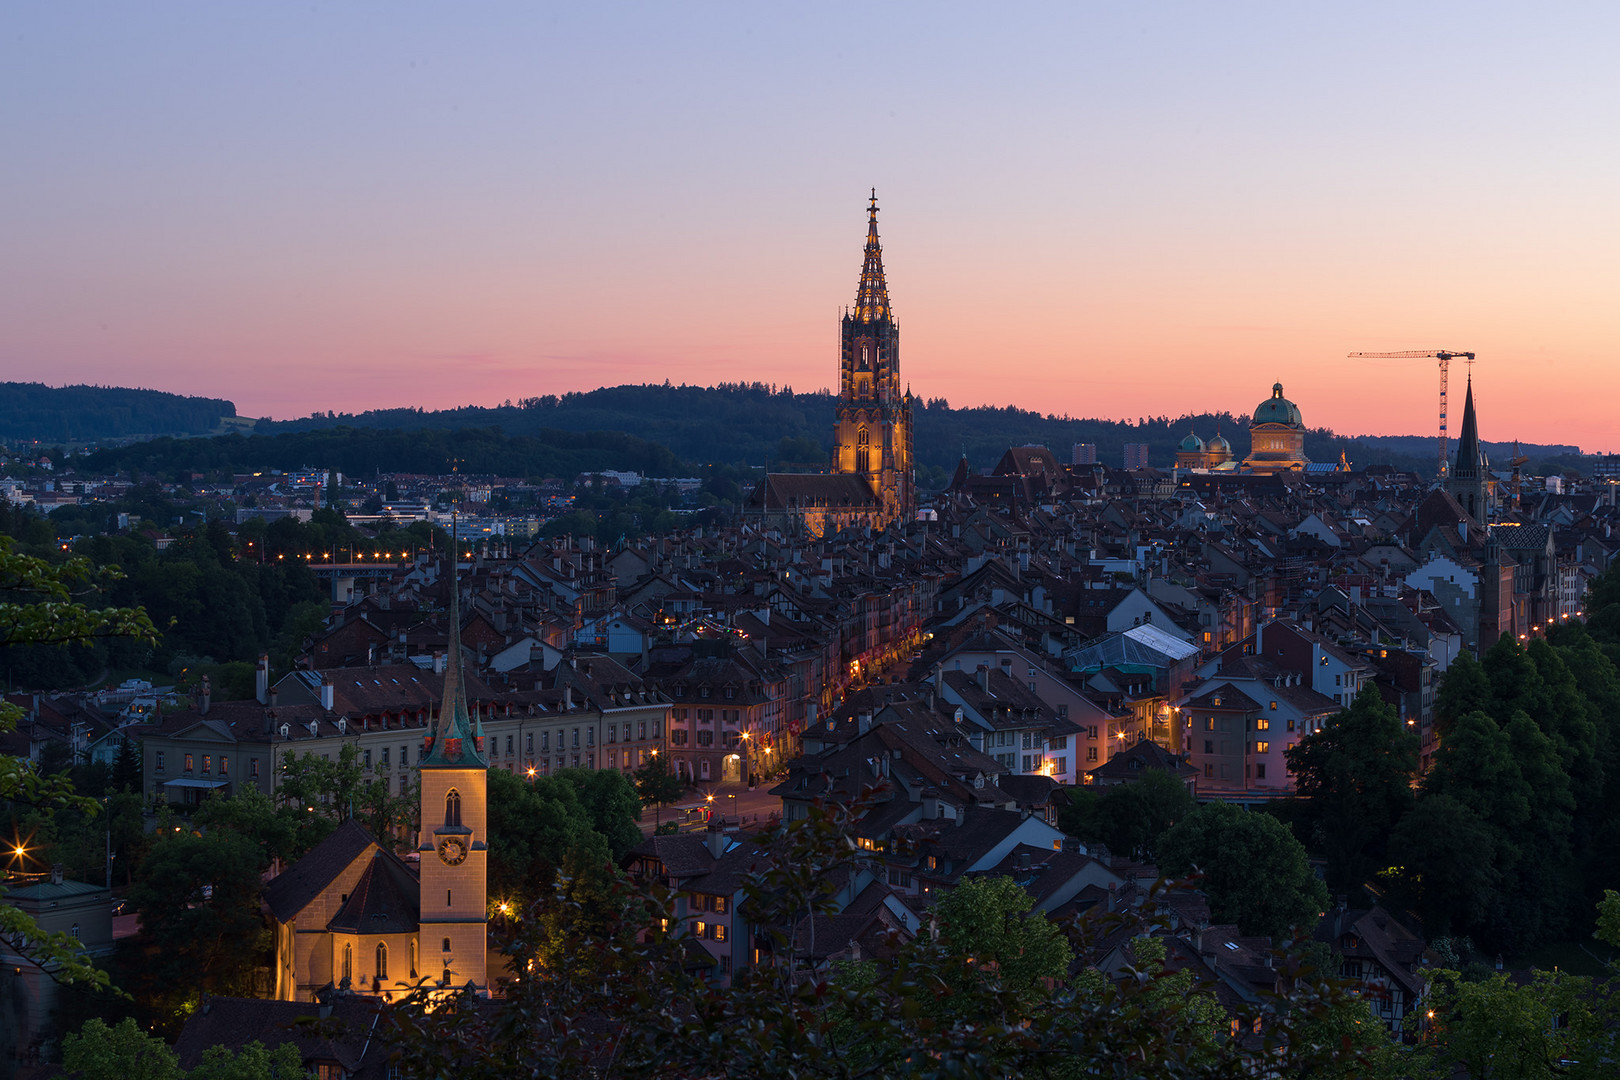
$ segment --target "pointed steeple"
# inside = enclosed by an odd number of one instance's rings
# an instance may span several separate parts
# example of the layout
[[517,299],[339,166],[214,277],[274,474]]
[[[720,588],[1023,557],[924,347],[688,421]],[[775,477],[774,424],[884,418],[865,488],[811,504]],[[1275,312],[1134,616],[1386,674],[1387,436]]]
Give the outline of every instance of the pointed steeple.
[[462,680],[458,572],[459,559],[456,526],[453,518],[446,573],[449,591],[448,626],[448,644],[443,691],[439,714],[422,761],[422,766],[445,765],[474,768],[485,764],[482,753],[483,726],[470,717]]
[[1464,409],[1455,467],[1452,472],[1454,478],[1474,479],[1480,476],[1482,462],[1472,390],[1470,373],[1468,377]]
[[863,266],[853,315],[858,322],[871,323],[891,318],[877,225],[878,208],[874,187],[869,204],[869,227],[864,254]]

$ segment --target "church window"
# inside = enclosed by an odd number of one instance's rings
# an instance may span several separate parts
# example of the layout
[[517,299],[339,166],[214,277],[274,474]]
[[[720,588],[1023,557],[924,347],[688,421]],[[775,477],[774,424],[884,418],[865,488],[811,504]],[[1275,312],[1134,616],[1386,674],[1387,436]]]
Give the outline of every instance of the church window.
[[442,952],[447,953],[451,952],[451,939],[447,937],[443,939],[442,946]]
[[351,944],[346,943],[343,947],[342,974],[342,981],[346,983],[352,982],[353,968],[353,952]]
[[457,789],[452,789],[446,794],[445,807],[445,826],[450,827],[459,827],[461,823],[461,798]]
[[417,975],[418,959],[418,943],[414,938],[410,944],[410,977],[414,979]]
[[376,980],[380,983],[388,978],[388,950],[385,942],[379,942],[376,951]]

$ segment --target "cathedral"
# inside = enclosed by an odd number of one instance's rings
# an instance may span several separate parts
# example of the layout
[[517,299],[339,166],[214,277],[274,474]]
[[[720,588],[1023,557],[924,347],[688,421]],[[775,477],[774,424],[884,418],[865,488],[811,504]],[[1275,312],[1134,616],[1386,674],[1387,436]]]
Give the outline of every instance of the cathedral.
[[890,305],[877,226],[878,208],[874,190],[868,206],[868,230],[855,304],[843,314],[840,326],[840,389],[836,408],[831,469],[821,474],[771,474],[754,490],[745,511],[820,537],[854,526],[883,528],[913,516],[916,506],[913,473],[913,397],[902,385],[899,372],[899,333]]
[[275,989],[277,1000],[309,1001],[325,989],[347,990],[392,1001],[423,985],[487,992],[490,984],[487,949],[487,763],[482,724],[469,715],[461,674],[459,595],[453,555],[448,559],[450,582],[448,663],[438,718],[416,753],[421,785],[416,867],[411,866],[351,818],[275,879],[266,890],[266,901],[275,922]]

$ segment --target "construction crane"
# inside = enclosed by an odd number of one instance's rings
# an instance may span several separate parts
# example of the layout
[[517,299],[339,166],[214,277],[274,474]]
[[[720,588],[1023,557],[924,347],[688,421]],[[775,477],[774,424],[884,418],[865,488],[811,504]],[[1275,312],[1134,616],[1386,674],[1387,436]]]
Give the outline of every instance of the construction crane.
[[1471,363],[1475,358],[1474,352],[1439,350],[1408,350],[1387,352],[1354,352],[1347,355],[1351,358],[1433,358],[1438,360],[1440,377],[1438,451],[1438,477],[1444,479],[1448,474],[1447,390],[1449,361],[1454,358],[1462,358]]

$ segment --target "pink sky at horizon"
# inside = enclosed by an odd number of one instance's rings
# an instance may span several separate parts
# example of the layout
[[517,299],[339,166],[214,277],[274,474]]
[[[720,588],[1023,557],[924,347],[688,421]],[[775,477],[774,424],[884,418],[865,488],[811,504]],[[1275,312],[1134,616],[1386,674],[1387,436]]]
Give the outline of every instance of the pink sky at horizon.
[[[231,398],[245,416],[478,404],[629,382],[763,381],[814,390],[835,381],[837,313],[855,295],[867,188],[875,185],[904,373],[919,396],[1109,419],[1253,408],[1279,379],[1310,423],[1346,434],[1433,434],[1438,377],[1432,360],[1354,361],[1346,352],[1444,347],[1474,352],[1482,436],[1619,451],[1620,223],[1611,206],[1620,175],[1619,85],[1604,54],[1618,16],[1599,6],[1550,17],[1504,5],[1371,6],[1351,13],[1262,4],[1236,13],[1195,5],[1032,6],[988,24],[976,6],[831,7],[819,13],[620,4],[576,9],[494,5],[477,21],[423,7],[355,4],[332,10],[24,6],[0,43],[0,125],[18,151],[0,171],[0,379],[127,385]],[[1460,423],[1464,366],[1453,366],[1452,433]],[[862,35],[882,45],[880,64],[851,44]]]

